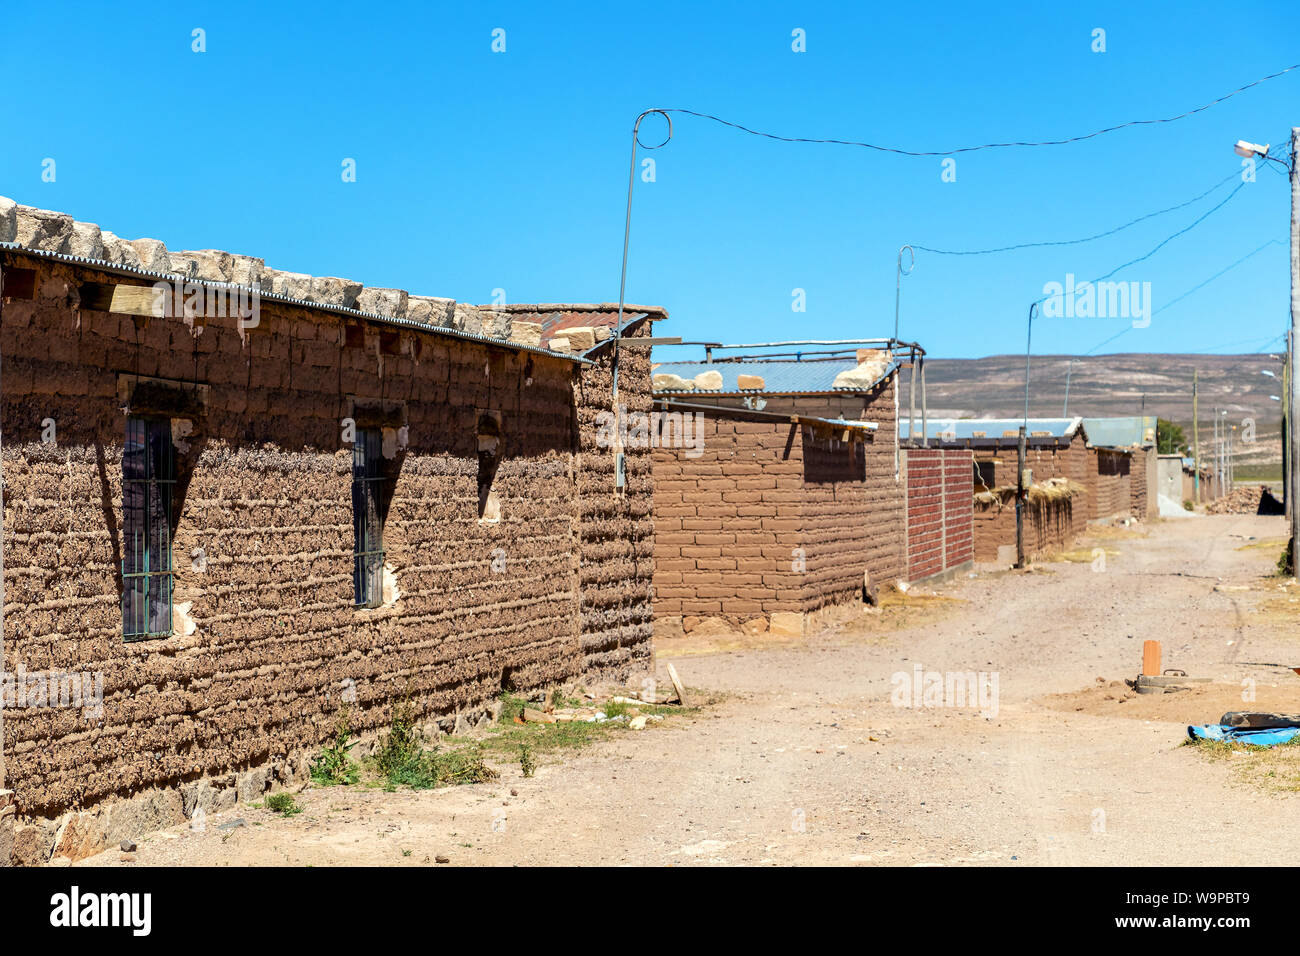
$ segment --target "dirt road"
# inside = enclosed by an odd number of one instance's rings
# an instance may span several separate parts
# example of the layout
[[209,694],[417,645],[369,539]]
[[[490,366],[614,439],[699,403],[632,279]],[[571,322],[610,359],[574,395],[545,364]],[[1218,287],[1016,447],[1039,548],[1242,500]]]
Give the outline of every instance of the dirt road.
[[[805,640],[750,639],[728,647],[690,638],[658,646],[660,669],[672,659],[690,687],[720,693],[722,699],[698,712],[542,765],[530,780],[505,765],[499,782],[416,793],[313,787],[299,797],[306,811],[288,819],[247,807],[208,820],[204,832],[181,829],[143,839],[132,863],[116,851],[77,864],[347,864],[428,865],[444,855],[452,864],[864,864],[868,865],[1283,864],[1300,856],[1300,832],[1293,824],[1300,802],[1287,775],[1244,778],[1240,767],[1256,755],[1214,761],[1182,743],[1187,722],[1212,723],[1226,709],[1300,709],[1300,678],[1277,664],[1300,663],[1300,594],[1269,578],[1286,527],[1282,518],[1218,516],[1154,522],[1134,531],[1097,532],[1072,557],[1028,572],[981,572],[927,590],[911,604]],[[997,696],[983,706],[894,706],[919,664],[923,672],[977,672],[997,681]],[[1116,682],[1136,674],[1147,638],[1162,639],[1166,664],[1219,682],[1196,692],[1135,698]],[[1241,702],[1244,678],[1256,681],[1256,702]],[[218,829],[238,816],[246,826]]]

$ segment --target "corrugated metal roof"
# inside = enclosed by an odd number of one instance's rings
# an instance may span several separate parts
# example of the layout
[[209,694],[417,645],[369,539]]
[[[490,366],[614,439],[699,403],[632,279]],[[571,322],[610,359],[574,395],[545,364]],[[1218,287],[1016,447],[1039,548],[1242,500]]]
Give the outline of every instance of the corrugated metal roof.
[[1084,418],[1083,422],[1090,444],[1095,447],[1124,448],[1135,446],[1153,446],[1155,443],[1157,420],[1155,416],[1129,416],[1125,417]]
[[[942,441],[981,442],[1018,441],[1018,431],[1024,420],[1019,418],[993,419],[976,419],[928,418],[925,425],[927,439]],[[1047,438],[1055,440],[1069,440],[1080,428],[1081,418],[1032,418],[1028,420],[1027,435],[1031,440]],[[900,438],[911,439],[911,426],[909,420],[900,416],[899,424]],[[918,417],[915,437],[920,438],[921,427]]]
[[[822,361],[791,361],[787,360],[722,362],[673,362],[660,364],[653,369],[654,374],[674,374],[686,379],[692,379],[701,372],[716,371],[722,375],[724,385],[720,391],[686,392],[669,393],[656,390],[656,394],[776,394],[863,391],[863,389],[835,389],[832,382],[839,373],[856,368],[858,363],[852,359]],[[762,390],[740,390],[737,377],[742,374],[762,377],[765,384]],[[894,372],[896,365],[891,364],[882,379]]]

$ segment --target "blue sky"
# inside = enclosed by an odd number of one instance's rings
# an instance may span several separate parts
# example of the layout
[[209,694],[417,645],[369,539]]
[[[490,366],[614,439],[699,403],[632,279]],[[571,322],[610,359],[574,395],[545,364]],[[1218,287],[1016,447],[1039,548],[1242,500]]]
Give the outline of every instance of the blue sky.
[[[647,106],[687,107],[786,135],[863,140],[924,151],[1009,139],[1058,139],[1130,120],[1178,114],[1300,60],[1300,8],[1291,0],[1250,4],[696,4],[258,4],[233,1],[216,4],[15,4],[7,11],[0,196],[70,213],[127,237],[158,237],[174,248],[219,248],[261,256],[270,266],[484,303],[501,287],[508,302],[616,300],[632,121]],[[959,250],[1087,236],[1194,197],[1239,169],[1235,139],[1281,144],[1300,119],[1300,70],[1176,123],[1137,127],[1069,146],[981,151],[957,157],[956,182],[942,182],[941,159],[901,157],[852,148],[775,143],[681,116],[670,145],[654,153],[656,181],[636,183],[627,299],[671,310],[659,333],[726,341],[890,335],[893,326],[895,256],[904,241]],[[1272,238],[1274,243],[1103,350],[1256,352],[1288,324],[1286,177],[1264,170],[1199,227],[1115,278],[1148,283],[1157,310]],[[1024,314],[1049,281],[1100,276],[1186,226],[1232,192],[1232,182],[1202,201],[1090,244],[960,258],[921,253],[903,287],[901,333],[941,357],[965,357],[1024,350]],[[1128,319],[1055,319],[1036,323],[1033,352],[1084,352],[1131,324]],[[206,31],[206,53],[191,52],[193,28]],[[341,181],[343,159],[356,159],[356,183]],[[1106,30],[1106,53],[1091,51],[1095,27]],[[805,289],[806,313],[792,312],[792,290]],[[56,182],[40,180],[45,157],[56,160]],[[805,30],[807,52],[791,51],[793,29]],[[505,29],[506,52],[491,51],[493,29]]]

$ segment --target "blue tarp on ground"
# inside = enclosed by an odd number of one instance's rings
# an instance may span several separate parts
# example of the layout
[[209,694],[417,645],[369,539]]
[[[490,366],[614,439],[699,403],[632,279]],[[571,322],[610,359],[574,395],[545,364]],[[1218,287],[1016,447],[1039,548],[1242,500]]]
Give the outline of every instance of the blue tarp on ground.
[[1258,746],[1271,746],[1287,743],[1300,732],[1300,727],[1257,729],[1231,727],[1226,725],[1214,725],[1196,726],[1188,726],[1188,734],[1193,739],[1222,740],[1233,741]]

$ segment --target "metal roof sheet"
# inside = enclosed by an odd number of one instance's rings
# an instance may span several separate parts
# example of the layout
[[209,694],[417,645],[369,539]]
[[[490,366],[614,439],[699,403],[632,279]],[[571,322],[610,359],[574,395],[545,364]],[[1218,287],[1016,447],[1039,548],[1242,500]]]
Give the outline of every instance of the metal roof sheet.
[[[945,441],[982,441],[997,442],[1018,440],[1019,427],[1026,422],[1020,418],[976,419],[928,418],[925,425],[926,439]],[[1069,441],[1080,427],[1081,418],[1029,418],[1027,425],[1027,436],[1031,439],[1049,438]],[[907,439],[912,438],[910,420],[900,416],[899,424],[900,438]],[[921,429],[918,419],[915,437],[920,438]]]
[[1135,446],[1154,446],[1158,419],[1154,416],[1129,416],[1123,417],[1085,418],[1083,421],[1090,445],[1097,447],[1125,448]]

